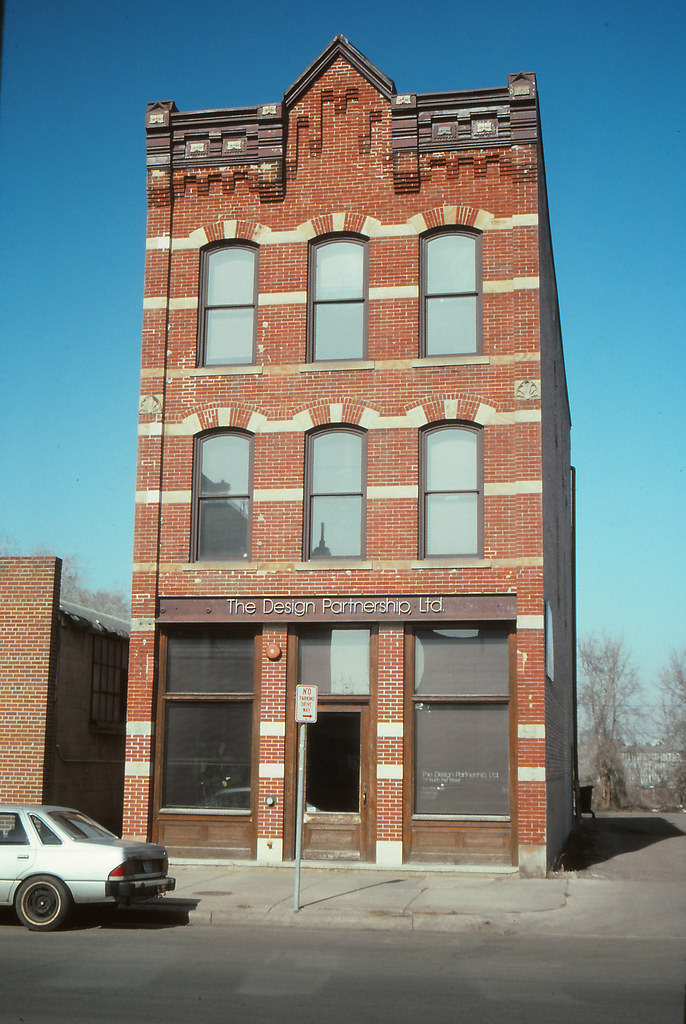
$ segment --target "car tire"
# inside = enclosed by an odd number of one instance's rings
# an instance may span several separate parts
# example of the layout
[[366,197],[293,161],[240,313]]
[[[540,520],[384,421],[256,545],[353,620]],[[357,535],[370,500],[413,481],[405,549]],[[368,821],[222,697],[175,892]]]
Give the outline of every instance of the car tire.
[[71,899],[69,891],[63,882],[53,876],[39,875],[25,880],[18,889],[15,901],[15,908],[18,919],[27,929],[39,931],[51,931],[57,929],[64,923],[71,906]]

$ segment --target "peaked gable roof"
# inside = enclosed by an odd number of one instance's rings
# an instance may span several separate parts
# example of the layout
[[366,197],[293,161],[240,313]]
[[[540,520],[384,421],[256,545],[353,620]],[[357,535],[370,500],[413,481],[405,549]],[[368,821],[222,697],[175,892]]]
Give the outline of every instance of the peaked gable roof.
[[388,100],[396,93],[395,83],[374,65],[343,36],[339,33],[322,52],[300,75],[284,94],[284,102],[288,108],[293,106],[311,86],[318,77],[340,56],[345,60]]

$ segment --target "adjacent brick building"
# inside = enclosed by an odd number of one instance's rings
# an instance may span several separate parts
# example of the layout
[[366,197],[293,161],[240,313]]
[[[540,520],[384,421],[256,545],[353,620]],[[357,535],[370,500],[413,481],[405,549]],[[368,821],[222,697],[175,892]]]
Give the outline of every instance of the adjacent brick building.
[[78,807],[118,833],[121,829],[124,773],[124,734],[128,649],[128,624],[112,616],[60,600],[62,560],[51,556],[0,557],[0,802],[54,803]]
[[152,103],[147,110],[148,211],[124,829],[164,841],[176,853],[280,861],[294,856],[296,772],[295,686],[319,686],[319,718],[308,730],[304,856],[393,864],[423,862],[520,867],[523,872],[545,872],[572,824],[574,779],[574,620],[569,418],[534,74],[514,74],[498,88],[435,94],[398,94],[391,80],[339,35],[275,104],[184,113],[171,102]]

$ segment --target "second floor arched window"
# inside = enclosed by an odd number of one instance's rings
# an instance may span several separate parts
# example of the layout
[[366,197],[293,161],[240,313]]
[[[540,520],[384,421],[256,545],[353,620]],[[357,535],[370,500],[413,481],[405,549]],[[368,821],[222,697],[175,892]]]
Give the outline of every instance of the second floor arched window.
[[213,432],[196,439],[194,465],[193,510],[193,560],[236,560],[250,558],[250,537],[252,493],[252,436],[237,432]]
[[483,456],[482,431],[476,428],[450,425],[437,427],[424,431],[421,438],[422,499],[420,509],[420,558],[465,557],[480,557],[483,550]]
[[363,556],[365,547],[366,438],[363,433],[347,429],[333,429],[314,434],[308,438],[307,450],[305,520],[305,555],[306,559],[331,558],[358,558]]

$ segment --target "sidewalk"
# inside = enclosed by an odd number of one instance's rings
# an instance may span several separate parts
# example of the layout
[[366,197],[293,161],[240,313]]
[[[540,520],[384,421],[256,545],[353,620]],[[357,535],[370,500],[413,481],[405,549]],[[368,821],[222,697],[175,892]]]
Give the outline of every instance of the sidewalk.
[[169,872],[177,878],[176,892],[163,900],[167,909],[187,913],[191,925],[230,927],[244,924],[289,927],[468,932],[488,930],[492,934],[552,934],[686,938],[686,888],[681,881],[620,881],[562,873],[546,879],[524,879],[516,875],[466,875],[457,871],[393,870],[306,865],[301,868],[300,910],[294,910],[294,866],[264,867],[244,864],[172,863]]

